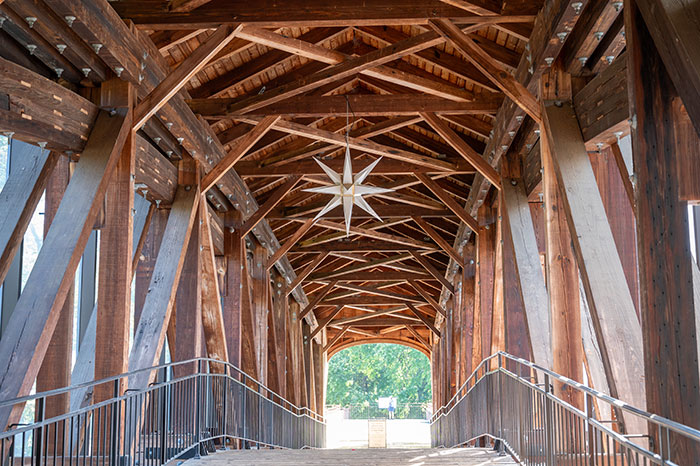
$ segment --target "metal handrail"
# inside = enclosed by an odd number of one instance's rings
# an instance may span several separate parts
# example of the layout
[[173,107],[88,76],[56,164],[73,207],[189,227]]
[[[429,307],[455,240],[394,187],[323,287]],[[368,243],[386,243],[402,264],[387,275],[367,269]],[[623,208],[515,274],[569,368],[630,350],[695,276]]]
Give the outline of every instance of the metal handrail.
[[0,400],[0,409],[6,407],[24,403],[41,398],[46,398],[72,392],[81,389],[93,387],[115,381],[125,379],[141,373],[158,371],[164,369],[170,369],[181,366],[200,362],[225,366],[229,370],[234,371],[241,376],[247,381],[254,383],[258,388],[258,393],[263,394],[259,389],[264,389],[268,394],[272,394],[277,398],[292,407],[298,412],[305,411],[315,418],[325,421],[324,417],[316,412],[306,407],[298,407],[290,401],[278,394],[256,379],[252,377],[236,366],[228,362],[217,359],[200,357],[191,359],[167,363],[131,371],[117,375],[104,378],[97,380],[71,385],[64,387],[6,400]]
[[[561,457],[596,465],[595,458],[604,457],[608,459],[616,455],[626,464],[648,464],[675,465],[673,445],[687,441],[695,451],[700,451],[700,431],[672,420],[647,412],[529,361],[503,352],[498,352],[482,361],[447,403],[436,411],[430,420],[434,446],[454,446],[468,443],[485,434],[498,439],[500,445],[526,464],[555,464],[554,458]],[[632,433],[618,432],[608,425],[608,421],[595,418],[593,403],[603,403],[621,416],[620,425],[633,423],[639,431]],[[585,410],[579,409],[552,394],[552,386],[555,382],[571,388],[583,395]]]
[[[325,446],[325,422],[323,416],[306,407],[299,407],[231,364],[208,358],[195,358],[151,367],[93,381],[0,402],[0,409],[21,409],[28,403],[35,403],[36,422],[16,426],[0,434],[0,458],[2,465],[23,466],[30,458],[32,466],[81,463],[102,466],[160,466],[178,457],[195,456],[236,441],[241,446],[252,445],[286,448],[316,448]],[[47,400],[65,400],[69,395],[80,396],[87,390],[95,391],[101,385],[103,393],[111,387],[112,398],[46,419]],[[123,385],[131,376],[146,372],[159,377],[156,382],[141,390],[122,390]]]

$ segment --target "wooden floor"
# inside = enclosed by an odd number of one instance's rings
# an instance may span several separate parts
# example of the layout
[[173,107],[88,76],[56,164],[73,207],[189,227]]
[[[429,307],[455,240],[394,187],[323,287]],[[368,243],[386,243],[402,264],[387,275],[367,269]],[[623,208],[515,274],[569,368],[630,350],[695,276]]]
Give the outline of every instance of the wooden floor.
[[470,448],[459,448],[455,449],[362,449],[352,450],[346,449],[308,450],[237,450],[221,451],[209,456],[198,459],[188,460],[185,466],[221,466],[273,464],[283,466],[300,466],[313,465],[336,466],[348,465],[367,466],[410,465],[414,466],[433,465],[487,466],[492,465],[513,465],[518,464],[509,456],[499,456],[490,449]]

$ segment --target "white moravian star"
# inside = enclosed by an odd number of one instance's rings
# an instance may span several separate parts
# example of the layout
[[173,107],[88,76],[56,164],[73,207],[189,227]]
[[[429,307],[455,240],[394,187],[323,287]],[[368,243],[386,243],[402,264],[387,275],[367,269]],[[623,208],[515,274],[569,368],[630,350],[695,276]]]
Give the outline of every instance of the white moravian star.
[[381,156],[353,177],[351,159],[349,149],[345,153],[345,157],[342,177],[337,173],[319,160],[314,158],[331,180],[334,185],[305,189],[303,191],[333,195],[333,197],[323,209],[316,215],[315,220],[336,207],[342,203],[346,227],[346,235],[349,235],[353,203],[380,221],[381,219],[362,196],[366,195],[386,193],[394,191],[393,189],[362,185],[362,183],[381,159]]

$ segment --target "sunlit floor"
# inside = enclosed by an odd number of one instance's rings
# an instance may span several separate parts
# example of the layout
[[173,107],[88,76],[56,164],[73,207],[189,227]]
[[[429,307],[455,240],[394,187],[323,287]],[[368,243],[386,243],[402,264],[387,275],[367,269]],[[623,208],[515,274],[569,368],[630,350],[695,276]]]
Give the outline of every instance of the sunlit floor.
[[473,448],[438,449],[362,449],[290,450],[231,450],[218,452],[210,456],[195,460],[190,460],[184,463],[188,466],[223,466],[273,464],[283,466],[303,466],[310,465],[339,466],[346,465],[369,466],[408,465],[412,466],[435,465],[485,466],[494,465],[513,465],[518,464],[509,456],[501,456],[489,449]]

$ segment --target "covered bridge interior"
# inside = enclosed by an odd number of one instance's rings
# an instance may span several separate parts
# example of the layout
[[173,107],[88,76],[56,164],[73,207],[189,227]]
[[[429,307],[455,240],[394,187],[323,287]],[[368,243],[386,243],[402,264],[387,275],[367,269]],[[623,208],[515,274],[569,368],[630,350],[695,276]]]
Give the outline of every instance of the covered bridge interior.
[[[0,424],[10,432],[19,426],[26,400],[34,400],[37,421],[84,412],[85,434],[70,449],[97,456],[89,425],[131,416],[115,410],[101,420],[92,406],[128,399],[190,372],[170,363],[201,358],[192,372],[233,376],[237,382],[318,422],[323,414],[326,358],[349,346],[374,342],[400,343],[419,350],[431,358],[435,446],[461,445],[483,433],[521,459],[530,453],[508,435],[504,393],[511,386],[499,379],[499,420],[485,428],[451,421],[451,409],[497,376],[510,377],[548,402],[519,410],[551,414],[550,400],[582,414],[589,440],[557,453],[554,433],[540,444],[549,465],[561,454],[593,447],[594,427],[622,445],[586,455],[630,463],[632,444],[675,464],[700,464],[700,375],[698,367],[700,276],[694,256],[698,236],[692,204],[700,200],[700,7],[698,0],[365,0],[361,2],[237,0],[0,0],[0,131],[9,138],[8,175],[0,196],[0,281],[2,285],[0,356]],[[23,261],[23,238],[40,201],[44,203],[44,239],[32,268]],[[603,393],[689,428],[646,428],[649,420],[595,395]],[[279,444],[225,431],[223,445]],[[67,456],[54,438],[64,434],[43,430],[43,448]],[[124,432],[105,452],[125,451],[136,442]],[[31,394],[82,385],[41,398]],[[221,419],[237,422],[227,407]],[[306,446],[324,446],[320,436]],[[89,384],[110,377],[110,384]]]

